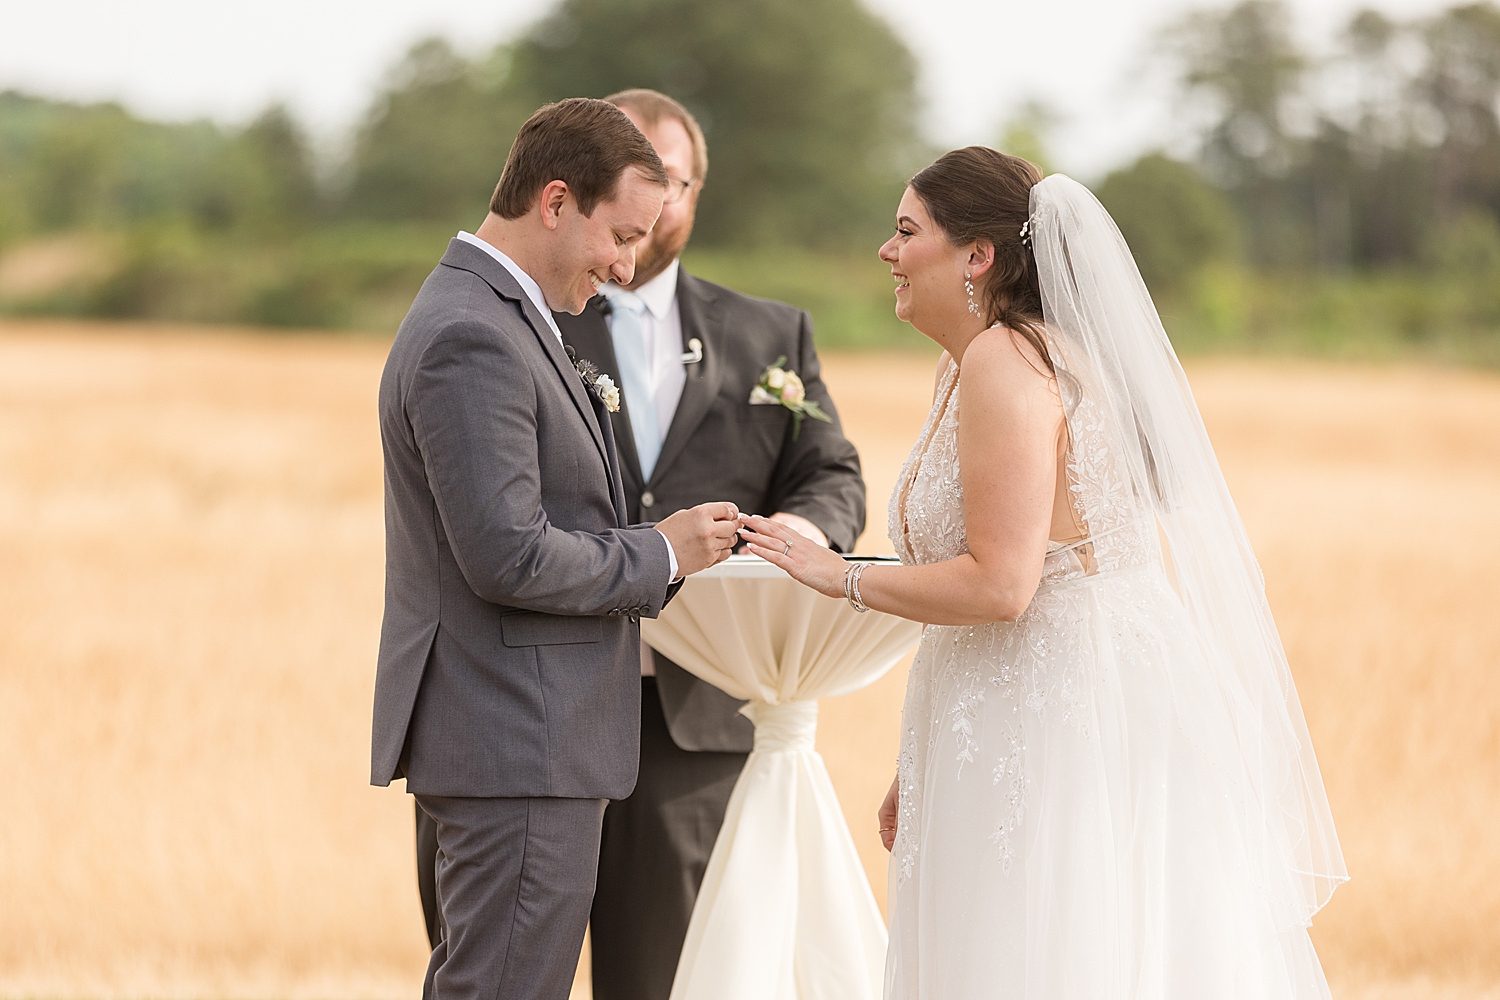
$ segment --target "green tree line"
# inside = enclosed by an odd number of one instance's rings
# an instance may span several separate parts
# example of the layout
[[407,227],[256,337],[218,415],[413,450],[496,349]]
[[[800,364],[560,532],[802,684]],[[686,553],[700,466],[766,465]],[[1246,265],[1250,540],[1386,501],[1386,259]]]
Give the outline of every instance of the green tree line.
[[[77,105],[14,92],[0,93],[0,310],[390,330],[453,231],[477,225],[517,127],[541,102],[638,86],[654,86],[684,101],[705,126],[711,161],[688,263],[705,276],[813,308],[824,340],[837,344],[912,342],[890,313],[889,280],[874,255],[906,177],[937,153],[920,139],[914,60],[890,26],[854,0],[563,0],[512,40],[469,58],[439,38],[417,42],[389,72],[359,124],[343,163],[315,164],[310,138],[283,106],[272,106],[245,127],[143,121],[115,104]],[[1172,83],[1183,133],[1162,137],[1165,146],[1094,184],[1131,244],[1179,345],[1195,347],[1433,350],[1469,359],[1500,361],[1500,7],[1478,2],[1406,22],[1365,10],[1349,20],[1333,57],[1314,58],[1297,45],[1288,8],[1278,0],[1251,0],[1190,15],[1161,31],[1148,55]],[[1035,103],[1022,107],[996,145],[1044,161],[1050,114]]]
[[1172,76],[1181,120],[1191,122],[1195,156],[1186,164],[1156,153],[1108,176],[1098,189],[1139,258],[1145,278],[1176,322],[1168,324],[1180,342],[1229,343],[1237,346],[1369,348],[1378,353],[1413,346],[1465,360],[1500,361],[1500,7],[1488,2],[1459,5],[1431,17],[1399,22],[1371,9],[1355,13],[1342,30],[1332,55],[1316,59],[1297,45],[1288,7],[1275,0],[1247,0],[1229,9],[1192,13],[1160,34],[1156,50],[1158,67]]

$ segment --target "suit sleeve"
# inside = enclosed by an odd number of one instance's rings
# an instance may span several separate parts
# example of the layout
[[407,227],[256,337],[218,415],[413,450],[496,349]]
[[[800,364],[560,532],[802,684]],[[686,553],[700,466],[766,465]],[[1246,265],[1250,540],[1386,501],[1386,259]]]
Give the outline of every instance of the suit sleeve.
[[599,533],[563,530],[549,522],[541,502],[536,386],[528,360],[503,333],[480,323],[460,322],[444,327],[425,350],[410,383],[405,406],[441,523],[467,584],[480,597],[495,604],[560,615],[594,616],[627,610],[650,617],[657,615],[667,595],[669,576],[666,540],[657,532],[610,529]]
[[844,437],[837,411],[821,377],[820,363],[814,345],[811,319],[805,311],[800,313],[796,370],[803,381],[808,399],[813,400],[833,419],[831,423],[804,418],[797,440],[786,439],[772,480],[773,509],[806,517],[828,536],[831,547],[840,552],[851,551],[866,522],[866,496],[857,449]]

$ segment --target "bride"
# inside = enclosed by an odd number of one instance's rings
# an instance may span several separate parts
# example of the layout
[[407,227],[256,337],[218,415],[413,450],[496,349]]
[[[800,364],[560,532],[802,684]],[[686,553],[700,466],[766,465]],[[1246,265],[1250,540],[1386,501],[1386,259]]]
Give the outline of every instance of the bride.
[[941,346],[933,407],[891,499],[889,532],[902,566],[852,565],[765,518],[746,518],[749,548],[823,594],[927,624],[908,684],[896,778],[881,813],[883,839],[891,851],[886,998],[1072,1000],[1223,1000],[1328,997],[1328,989],[1306,930],[1346,873],[1301,710],[1252,552],[1189,389],[1128,249],[1102,205],[1080,184],[985,147],[950,152],[912,178],[898,209],[897,232],[879,251],[896,276],[896,314]]

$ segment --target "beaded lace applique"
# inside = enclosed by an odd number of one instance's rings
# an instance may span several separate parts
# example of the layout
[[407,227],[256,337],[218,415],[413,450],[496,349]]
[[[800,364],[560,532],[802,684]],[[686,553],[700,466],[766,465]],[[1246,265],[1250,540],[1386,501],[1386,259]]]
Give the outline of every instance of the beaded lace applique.
[[[1068,583],[1145,564],[1152,558],[1156,535],[1135,519],[1124,475],[1108,449],[1101,418],[1089,397],[1074,390],[1065,394],[1070,436],[1066,474],[1078,521],[1086,528],[1084,540],[1068,544],[1050,543],[1037,596],[1018,620],[978,626],[928,626],[908,686],[908,706],[931,706],[924,740],[912,718],[905,721],[897,767],[900,802],[897,840],[898,878],[904,881],[915,870],[925,762],[931,752],[952,752],[960,775],[968,765],[990,767],[994,785],[1002,788],[1002,807],[990,840],[1007,875],[1015,857],[1013,839],[1024,822],[1029,788],[1022,709],[1040,716],[1053,713],[1085,739],[1091,736],[1085,669],[1092,658],[1084,647],[1085,593]],[[959,370],[950,360],[919,438],[903,467],[888,507],[888,534],[903,564],[924,564],[951,559],[968,552],[958,448]],[[1003,732],[983,735],[1002,746],[985,748],[974,726],[985,699],[999,696],[1014,707]],[[981,754],[999,752],[981,766]],[[1119,587],[1137,585],[1121,579]]]

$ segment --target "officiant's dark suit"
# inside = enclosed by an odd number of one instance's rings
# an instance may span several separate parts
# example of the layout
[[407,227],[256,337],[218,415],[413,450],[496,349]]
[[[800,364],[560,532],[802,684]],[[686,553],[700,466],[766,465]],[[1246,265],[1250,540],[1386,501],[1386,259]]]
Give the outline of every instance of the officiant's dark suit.
[[[630,520],[654,520],[712,498],[731,500],[744,512],[797,514],[822,529],[834,549],[850,551],[865,523],[865,492],[856,451],[842,434],[835,407],[820,376],[809,314],[785,304],[753,298],[694,277],[679,267],[676,294],[684,355],[693,356],[692,340],[701,344],[702,361],[688,362],[682,393],[649,479],[643,476],[626,401],[612,416]],[[696,895],[734,784],[753,745],[753,726],[737,712],[742,704],[653,651],[654,677],[642,677],[641,773],[632,796],[607,806],[591,928],[594,992],[597,1000],[666,1000]],[[794,441],[792,413],[780,406],[750,404],[749,396],[763,370],[782,355],[805,382],[808,393],[835,421],[829,424],[805,418]],[[556,315],[566,342],[620,382],[621,376],[608,322],[609,300],[599,295],[578,316]]]
[[[565,340],[581,356],[595,359],[623,389],[623,406],[612,417],[630,520],[656,520],[710,497],[733,502],[744,512],[786,516],[804,533],[822,533],[835,549],[850,551],[864,524],[865,492],[856,451],[843,435],[821,374],[808,314],[785,304],[753,298],[694,277],[675,260],[689,236],[708,159],[701,131],[683,106],[654,91],[628,91],[608,97],[639,125],[663,160],[670,189],[656,228],[642,245],[641,265],[628,292],[610,284],[576,316],[557,316]],[[630,796],[610,802],[604,817],[596,894],[591,913],[593,991],[596,1000],[667,1000],[691,913],[733,787],[753,745],[753,727],[738,712],[740,704],[656,652],[642,646],[640,720],[641,760],[639,781]],[[751,392],[765,369],[780,358],[805,381],[808,396],[834,419],[829,424],[806,418],[797,433],[791,413],[779,404],[750,404]]]

